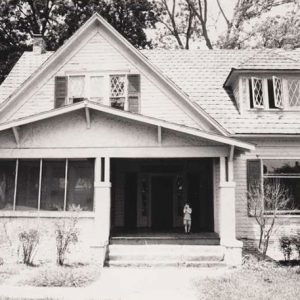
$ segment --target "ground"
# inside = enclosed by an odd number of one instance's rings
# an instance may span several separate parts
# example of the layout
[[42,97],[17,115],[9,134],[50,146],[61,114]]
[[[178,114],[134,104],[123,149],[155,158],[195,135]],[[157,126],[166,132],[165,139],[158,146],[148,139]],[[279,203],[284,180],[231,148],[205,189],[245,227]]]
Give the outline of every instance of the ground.
[[[239,299],[288,299],[297,299],[300,292],[300,267],[279,266],[273,262],[257,262],[251,259],[239,268],[149,268],[107,268],[101,269],[101,274],[98,279],[89,275],[95,271],[94,266],[76,266],[68,269],[54,266],[50,267],[45,265],[39,268],[31,268],[20,266],[20,271],[12,268],[0,287],[0,299],[63,299],[76,299],[99,299],[100,294],[102,299],[147,299],[189,299],[193,300],[212,299],[232,300]],[[56,286],[58,278],[69,279],[65,282],[78,282],[73,278],[86,278],[90,285],[78,284],[84,287],[71,288],[67,287],[28,287],[29,283],[40,283],[46,278],[56,278]],[[40,276],[47,270],[48,276]],[[61,274],[58,276],[52,276],[48,274]],[[69,275],[60,275],[65,272]],[[0,277],[3,274],[0,269]],[[19,286],[23,284],[28,286]]]

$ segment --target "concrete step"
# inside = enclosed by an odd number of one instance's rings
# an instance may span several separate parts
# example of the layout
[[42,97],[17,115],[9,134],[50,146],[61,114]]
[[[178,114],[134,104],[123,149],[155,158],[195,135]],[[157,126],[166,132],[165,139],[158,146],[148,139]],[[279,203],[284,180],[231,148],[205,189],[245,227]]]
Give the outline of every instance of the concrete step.
[[223,264],[224,258],[224,248],[221,246],[210,246],[188,245],[109,245],[107,262],[107,265],[112,266],[167,266],[202,266],[200,265],[209,266],[218,266]]
[[213,268],[226,267],[226,264],[224,262],[210,261],[188,261],[186,262],[174,260],[159,260],[155,261],[151,260],[150,261],[142,260],[129,261],[123,260],[109,260],[106,264],[107,267],[188,267],[207,268],[211,267]]

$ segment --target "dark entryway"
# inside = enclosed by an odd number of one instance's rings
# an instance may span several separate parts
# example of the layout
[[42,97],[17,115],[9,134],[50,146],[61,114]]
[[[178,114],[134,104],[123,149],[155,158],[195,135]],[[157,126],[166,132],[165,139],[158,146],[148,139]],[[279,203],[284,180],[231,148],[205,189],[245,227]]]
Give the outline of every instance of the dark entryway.
[[151,182],[151,217],[152,229],[157,230],[170,230],[173,226],[173,178],[170,176],[153,176]]
[[124,206],[124,225],[126,229],[132,229],[136,228],[137,224],[137,174],[134,172],[127,172],[125,178],[125,182],[124,199],[125,197]]

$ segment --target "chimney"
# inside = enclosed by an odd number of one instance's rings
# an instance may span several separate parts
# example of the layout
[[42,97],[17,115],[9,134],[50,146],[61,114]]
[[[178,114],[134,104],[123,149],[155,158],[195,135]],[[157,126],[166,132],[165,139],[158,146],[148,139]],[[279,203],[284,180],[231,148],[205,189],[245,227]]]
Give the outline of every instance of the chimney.
[[33,34],[33,53],[38,55],[46,52],[45,43],[43,38],[41,34]]

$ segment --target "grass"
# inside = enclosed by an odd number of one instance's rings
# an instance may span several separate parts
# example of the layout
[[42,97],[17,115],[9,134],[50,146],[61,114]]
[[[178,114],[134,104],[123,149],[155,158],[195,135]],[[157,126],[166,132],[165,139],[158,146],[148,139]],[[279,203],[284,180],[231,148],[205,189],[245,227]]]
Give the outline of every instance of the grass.
[[27,279],[20,282],[20,285],[26,285],[40,287],[81,287],[86,286],[92,283],[99,277],[100,273],[100,265],[94,264],[85,264],[87,265],[79,264],[74,265],[66,266],[47,265],[39,267],[33,275]]
[[13,276],[17,275],[18,274],[24,269],[24,265],[18,264],[2,264],[4,265],[0,265],[0,284],[1,284],[6,280]]
[[288,266],[281,266],[272,262],[258,262],[251,259],[243,265],[243,267],[222,277],[202,280],[195,282],[197,290],[199,295],[199,299],[220,299],[224,300],[257,299],[270,299],[274,300],[281,299],[290,300],[298,299],[300,292],[300,287],[299,283],[300,277],[300,267],[296,266],[292,267]]

